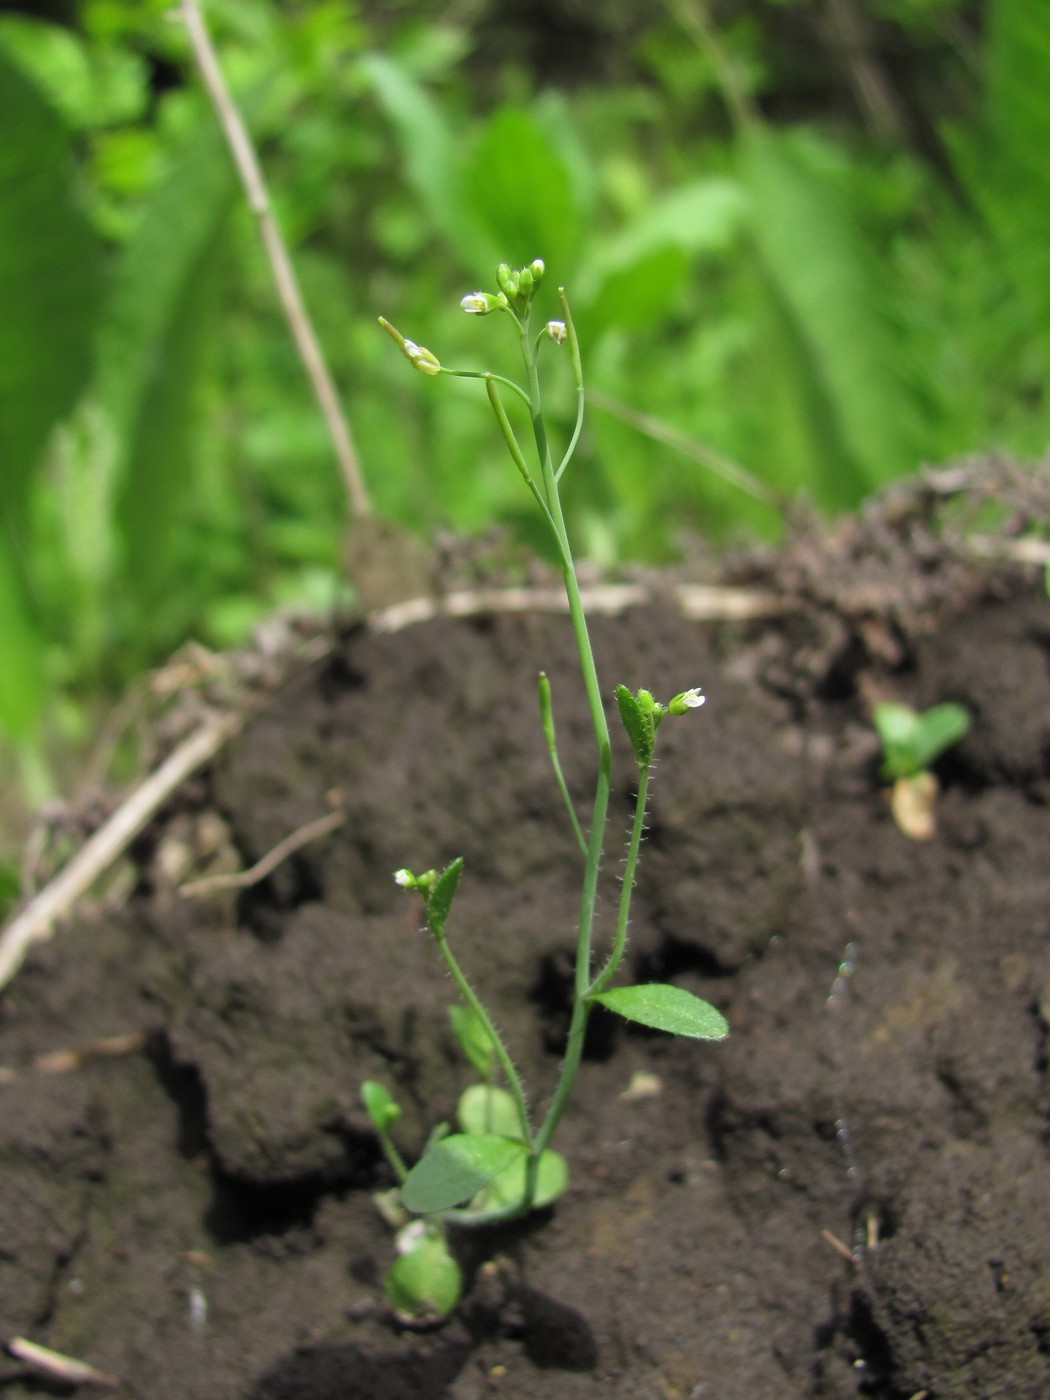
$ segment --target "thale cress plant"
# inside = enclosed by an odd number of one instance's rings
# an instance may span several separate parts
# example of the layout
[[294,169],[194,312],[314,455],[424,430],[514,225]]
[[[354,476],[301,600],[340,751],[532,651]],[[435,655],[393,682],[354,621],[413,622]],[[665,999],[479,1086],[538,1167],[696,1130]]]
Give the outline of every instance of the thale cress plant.
[[[655,743],[663,720],[699,709],[706,699],[699,688],[688,688],[662,704],[647,690],[617,686],[614,694],[637,768],[636,799],[613,938],[604,958],[594,956],[595,911],[611,787],[610,737],[560,495],[561,482],[575,452],[583,424],[585,397],[579,345],[564,289],[559,289],[561,318],[533,324],[534,298],[545,273],[542,260],[520,269],[499,265],[496,292],[476,292],[462,298],[462,310],[475,316],[503,315],[519,338],[525,376],[523,385],[495,373],[447,369],[431,351],[406,338],[384,319],[379,320],[414,367],[429,376],[453,375],[481,380],[511,456],[551,534],[561,568],[597,749],[597,773],[589,827],[579,821],[563,775],[557,748],[549,680],[541,673],[538,682],[539,711],[554,773],[583,863],[571,1018],[558,1080],[545,1115],[536,1123],[530,1114],[525,1088],[507,1046],[461,968],[447,928],[464,861],[458,858],[442,870],[396,871],[396,883],[423,896],[428,930],[464,1002],[451,1009],[452,1026],[462,1051],[480,1078],[459,1097],[456,1132],[444,1123],[434,1129],[418,1161],[409,1169],[390,1133],[401,1111],[389,1091],[373,1080],[361,1086],[364,1105],[399,1185],[378,1201],[397,1232],[397,1258],[386,1279],[387,1297],[405,1321],[433,1321],[453,1311],[463,1283],[447,1239],[448,1226],[478,1226],[511,1219],[551,1203],[566,1188],[567,1162],[551,1145],[577,1076],[589,1017],[598,1003],[636,1023],[688,1037],[719,1040],[729,1032],[726,1021],[713,1005],[672,984],[612,985],[623,960]],[[560,460],[555,464],[542,409],[539,357],[548,346],[566,348],[578,397],[575,428]],[[504,391],[523,402],[531,422],[536,465],[531,467],[504,408]]]

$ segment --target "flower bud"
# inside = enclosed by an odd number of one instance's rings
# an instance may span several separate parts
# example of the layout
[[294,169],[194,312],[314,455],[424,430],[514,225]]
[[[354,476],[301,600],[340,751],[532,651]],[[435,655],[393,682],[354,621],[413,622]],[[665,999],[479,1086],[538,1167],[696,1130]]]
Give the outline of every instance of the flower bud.
[[517,293],[517,281],[508,263],[502,263],[498,266],[496,276],[497,284],[502,292],[509,298],[513,298]]
[[676,715],[682,715],[693,709],[699,708],[707,701],[700,687],[695,687],[680,693],[672,698],[667,707],[670,713]]
[[404,352],[414,367],[424,373],[432,376],[441,373],[440,361],[428,348],[419,346],[411,340],[406,340],[403,347]]
[[547,322],[545,328],[545,332],[552,341],[556,344],[563,344],[567,337],[567,330],[565,322],[560,320],[552,320]]
[[516,273],[519,294],[523,296],[530,296],[534,287],[534,282],[533,275],[530,268],[525,268]]
[[394,874],[394,881],[400,887],[406,889],[411,889],[416,888],[417,881],[413,873],[406,868],[400,868]]
[[531,263],[529,271],[531,272],[533,286],[538,287],[544,275],[545,267],[543,260],[537,258]]

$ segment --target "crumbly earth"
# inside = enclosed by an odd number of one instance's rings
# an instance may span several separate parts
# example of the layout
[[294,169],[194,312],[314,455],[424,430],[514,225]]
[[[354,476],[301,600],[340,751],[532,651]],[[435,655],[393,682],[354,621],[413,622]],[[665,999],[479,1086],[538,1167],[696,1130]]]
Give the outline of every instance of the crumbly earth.
[[[377,1304],[393,1243],[371,1195],[390,1181],[358,1100],[363,1078],[382,1079],[406,1106],[397,1137],[410,1157],[468,1080],[448,1030],[453,990],[392,870],[467,861],[449,932],[542,1106],[554,1082],[566,1018],[579,868],[536,716],[535,673],[550,673],[567,782],[585,810],[594,756],[566,619],[533,615],[433,621],[387,637],[351,630],[326,660],[290,682],[137,847],[138,890],[120,914],[82,920],[35,952],[0,1006],[0,1150],[0,1339],[27,1337],[119,1377],[121,1393],[147,1400],[567,1400],[600,1395],[614,1400],[1044,1400],[1050,1393],[1050,1159],[1047,1142],[1050,993],[1050,602],[1031,576],[971,568],[940,596],[914,581],[945,578],[947,567],[922,556],[906,576],[870,533],[838,540],[833,588],[802,549],[766,567],[793,592],[785,617],[745,627],[686,621],[665,603],[595,622],[595,646],[607,693],[619,681],[664,695],[700,683],[707,707],[662,727],[628,955],[631,980],[669,979],[716,1002],[733,1026],[724,1044],[682,1042],[599,1015],[557,1144],[571,1164],[571,1188],[552,1210],[523,1224],[454,1240],[470,1286],[456,1318],[430,1332],[399,1329]],[[896,829],[881,782],[868,714],[874,696],[964,703],[975,717],[971,736],[941,761],[936,837],[920,844]],[[164,847],[218,814],[238,866],[250,864],[338,797],[348,820],[243,894],[182,899],[162,880]],[[601,915],[608,937],[630,800],[627,746],[621,742]],[[34,1056],[133,1031],[145,1036],[140,1052],[85,1059],[67,1074],[34,1071]],[[0,1358],[0,1389],[9,1398],[67,1392]]]

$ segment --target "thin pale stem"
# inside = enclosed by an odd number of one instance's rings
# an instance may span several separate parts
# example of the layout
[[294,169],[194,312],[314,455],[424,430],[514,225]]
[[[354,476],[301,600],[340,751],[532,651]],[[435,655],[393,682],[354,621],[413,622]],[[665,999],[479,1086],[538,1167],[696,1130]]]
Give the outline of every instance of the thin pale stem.
[[[586,995],[590,984],[593,932],[599,872],[611,789],[611,747],[596,668],[543,417],[538,370],[526,316],[521,333],[521,345],[528,376],[531,418],[550,519],[561,557],[562,573],[598,751],[598,769],[590,832],[588,838],[577,937],[574,1004],[563,1062],[551,1104],[533,1145],[534,1162],[548,1144],[567,1103],[578,1070],[590,1008]],[[537,1171],[534,1164],[527,1178],[526,1205],[530,1201]]]
[[400,1183],[404,1183],[408,1175],[408,1168],[395,1145],[387,1129],[377,1127],[377,1133],[382,1151]]
[[586,398],[583,378],[582,359],[577,335],[564,287],[559,287],[559,297],[563,319],[565,323],[577,395],[577,414],[573,432],[570,441],[555,475],[555,481],[559,482],[563,473],[574,455],[583,428]]
[[588,852],[588,844],[577,817],[573,801],[565,779],[558,754],[551,699],[550,683],[546,674],[541,672],[539,679],[539,695],[542,723],[553,768],[558,786],[564,801],[577,842],[585,859]]
[[257,155],[240,113],[228,89],[198,0],[182,0],[181,13],[202,81],[220,123],[250,207],[257,220],[279,297],[301,360],[325,420],[344,481],[353,515],[363,519],[372,511],[351,430],[300,291],[292,263],[275,218]]
[[525,458],[510,423],[496,387],[496,376],[484,375],[488,396],[495,416],[514,462],[556,537],[557,528],[543,495],[532,476]]
[[519,1074],[501,1037],[485,1008],[462,971],[445,937],[435,935],[435,942],[457,987],[469,1006],[478,1017],[491,1041],[498,1061],[506,1078],[509,1091],[514,1101],[522,1131],[523,1140],[532,1144],[532,1131],[523,1087]]
[[529,401],[528,394],[519,384],[507,377],[487,371],[478,371],[451,369],[443,367],[440,373],[453,377],[488,380],[498,383],[511,390],[528,406]]

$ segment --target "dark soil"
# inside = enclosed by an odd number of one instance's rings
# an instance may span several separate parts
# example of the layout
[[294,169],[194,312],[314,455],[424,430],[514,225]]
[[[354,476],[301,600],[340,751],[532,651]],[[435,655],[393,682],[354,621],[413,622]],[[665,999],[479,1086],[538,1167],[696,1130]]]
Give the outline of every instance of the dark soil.
[[[141,886],[121,914],[81,922],[35,952],[0,1004],[0,1195],[0,1338],[27,1337],[121,1377],[122,1392],[146,1400],[467,1400],[485,1396],[643,1400],[1045,1399],[1050,1393],[1050,1159],[1047,1136],[1050,993],[1050,603],[1033,575],[962,564],[920,525],[888,513],[819,545],[803,538],[764,572],[790,599],[783,618],[745,627],[686,621],[665,603],[594,623],[603,684],[649,685],[660,697],[699,683],[710,697],[705,709],[662,727],[629,953],[633,980],[669,979],[716,1002],[733,1026],[722,1045],[679,1041],[599,1016],[557,1144],[571,1164],[571,1188],[550,1212],[510,1229],[456,1238],[471,1287],[455,1319],[427,1333],[399,1330],[377,1306],[392,1240],[370,1197],[390,1180],[358,1102],[361,1079],[384,1080],[408,1107],[398,1137],[410,1156],[468,1079],[447,1028],[452,989],[393,870],[467,859],[449,932],[542,1105],[555,1079],[565,1021],[580,863],[553,785],[534,701],[537,670],[550,673],[567,780],[585,810],[593,756],[567,621],[543,615],[436,621],[387,636],[352,630],[325,662],[289,683],[207,775],[196,780],[135,851]],[[941,760],[937,836],[918,844],[895,828],[881,783],[869,716],[872,696],[965,703],[975,717],[971,736]],[[162,873],[219,813],[234,863],[247,866],[332,801],[345,802],[347,824],[296,854],[255,890],[208,900],[179,898]],[[133,1030],[146,1034],[144,1051],[44,1075],[33,1057]],[[603,912],[608,933],[631,766],[621,743]],[[4,1397],[70,1393],[12,1361],[0,1361]]]

